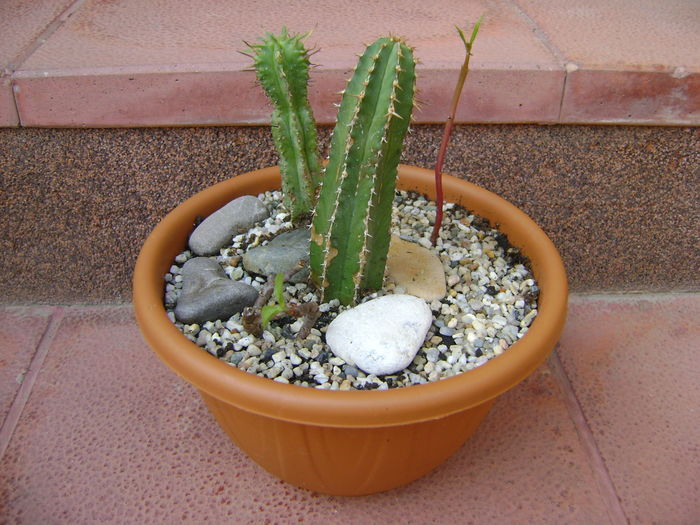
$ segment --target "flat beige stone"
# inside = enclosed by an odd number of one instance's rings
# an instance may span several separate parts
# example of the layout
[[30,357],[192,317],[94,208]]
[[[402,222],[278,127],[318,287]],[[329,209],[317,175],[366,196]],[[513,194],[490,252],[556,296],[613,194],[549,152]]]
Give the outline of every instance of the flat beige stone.
[[388,279],[404,289],[407,294],[413,295],[430,301],[443,298],[446,293],[446,280],[442,264],[438,256],[431,251],[415,243],[403,240],[396,236],[392,236],[390,244],[386,268]]

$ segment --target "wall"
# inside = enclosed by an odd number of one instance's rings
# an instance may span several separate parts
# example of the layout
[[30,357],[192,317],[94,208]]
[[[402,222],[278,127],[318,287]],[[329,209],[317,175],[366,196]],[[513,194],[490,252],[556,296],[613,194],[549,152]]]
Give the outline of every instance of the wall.
[[[141,243],[158,220],[184,198],[213,183],[242,172],[275,164],[276,156],[267,127],[84,129],[0,129],[0,203],[4,217],[0,223],[0,303],[104,303],[130,301],[131,271]],[[700,290],[700,235],[697,221],[700,216],[700,129],[673,127],[551,126],[520,125],[457,126],[443,171],[462,176],[506,197],[533,217],[553,239],[565,259],[573,292]],[[439,126],[416,126],[409,137],[402,161],[427,167],[433,165],[442,130]],[[326,145],[329,129],[321,132]]]

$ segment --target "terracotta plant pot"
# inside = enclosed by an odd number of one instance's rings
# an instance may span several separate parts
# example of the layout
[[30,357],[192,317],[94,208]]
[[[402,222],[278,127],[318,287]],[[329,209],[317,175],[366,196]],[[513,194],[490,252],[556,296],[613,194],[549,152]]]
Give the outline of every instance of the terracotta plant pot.
[[[168,366],[198,389],[215,418],[239,448],[268,471],[291,484],[333,495],[364,495],[397,487],[419,478],[448,458],[476,429],[497,396],[520,382],[541,364],[555,346],[565,322],[568,295],[566,275],[559,253],[544,232],[524,213],[497,195],[455,177],[444,176],[445,198],[489,220],[530,258],[540,290],[538,314],[525,336],[503,354],[476,369],[435,383],[381,391],[329,391],[283,384],[241,371],[208,354],[184,337],[168,318],[163,304],[164,276],[176,255],[185,248],[195,217],[208,215],[235,197],[280,188],[279,168],[274,167],[241,175],[210,187],[181,204],[160,222],[145,242],[134,271],[133,298],[136,317],[145,340]],[[399,166],[399,187],[434,197],[432,171],[409,166]]]

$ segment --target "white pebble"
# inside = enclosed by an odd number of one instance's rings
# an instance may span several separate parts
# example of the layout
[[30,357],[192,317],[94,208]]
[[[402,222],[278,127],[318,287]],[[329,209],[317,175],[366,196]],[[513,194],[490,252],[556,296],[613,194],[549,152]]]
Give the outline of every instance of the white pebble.
[[424,300],[412,296],[395,294],[377,298],[343,312],[329,325],[326,337],[327,342],[332,351],[345,362],[353,363],[366,372],[381,375],[390,374],[400,371],[409,365],[422,345],[432,321],[431,313]]
[[[247,347],[247,351],[248,355],[253,356],[258,356],[262,354],[262,350],[256,345],[250,345]],[[234,347],[239,346],[238,350],[243,348],[240,344],[236,343],[235,345],[234,343]]]
[[432,244],[428,238],[423,237],[418,240],[418,244],[428,249],[430,249],[432,248]]
[[225,323],[225,327],[230,331],[233,332],[242,332],[244,329],[243,325],[235,321],[231,320],[230,320]]
[[430,348],[426,350],[426,357],[429,362],[437,362],[437,361],[439,357],[439,351],[435,348]]
[[447,284],[449,287],[453,287],[461,281],[460,276],[457,274],[450,274],[447,279]]

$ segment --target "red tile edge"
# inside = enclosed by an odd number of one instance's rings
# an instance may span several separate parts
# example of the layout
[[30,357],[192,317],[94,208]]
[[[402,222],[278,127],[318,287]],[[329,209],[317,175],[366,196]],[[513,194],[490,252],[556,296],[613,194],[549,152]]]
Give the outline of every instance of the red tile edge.
[[[471,71],[465,85],[455,119],[456,123],[555,123],[558,115],[565,72],[556,70],[523,69],[519,70],[499,69],[480,69]],[[443,123],[447,118],[454,85],[457,79],[458,71],[448,70],[419,70],[418,85],[418,99],[420,109],[414,115],[414,120],[418,123]]]
[[[31,127],[126,127],[220,125],[269,125],[270,108],[251,71],[231,70],[203,70],[190,65],[178,71],[166,68],[133,71],[117,68],[98,70],[55,72],[19,71],[13,75],[14,100],[9,86],[0,85],[0,119],[6,113],[4,127],[20,125]],[[700,125],[700,73],[641,71],[508,69],[473,69],[466,84],[455,121],[459,123],[621,124],[638,125]],[[418,96],[421,108],[414,113],[414,123],[421,124],[445,122],[451,91],[457,72],[450,69],[419,69]],[[318,124],[332,124],[348,71],[344,69],[315,71],[310,89],[310,98]]]
[[616,525],[625,525],[629,523],[614,485],[598,447],[570,381],[566,374],[556,349],[548,360],[548,365],[561,390],[563,399],[565,400],[570,417],[578,434],[581,446],[589,461],[601,497],[605,504],[611,524]]
[[0,458],[2,458],[8,446],[21,417],[23,411],[54,338],[57,333],[62,320],[64,316],[64,312],[62,308],[56,308],[51,315],[49,322],[37,346],[36,351],[32,360],[7,414],[0,428]]
[[69,76],[24,76],[20,73],[15,76],[15,93],[20,120],[23,126],[67,127],[100,127],[218,125],[230,123],[243,124],[258,124],[269,123],[267,104],[262,93],[254,88],[255,77],[253,72],[185,72],[181,73],[92,74]]
[[700,125],[700,73],[690,73],[679,68],[673,71],[625,71],[582,69],[571,71],[567,77],[560,119],[561,123],[642,124],[665,125]]
[[19,126],[19,119],[12,89],[12,83],[10,77],[0,76],[0,127],[15,127]]
[[[255,84],[255,74],[249,71],[149,72],[112,71],[106,74],[99,72],[45,76],[37,72],[21,71],[15,75],[15,96],[22,126],[43,127],[107,127],[269,124],[270,108],[262,92]],[[457,122],[522,123],[554,123],[558,115],[564,72],[553,70],[518,70],[492,69],[472,71],[457,116]],[[422,108],[413,115],[416,123],[444,122],[452,91],[444,87],[456,82],[456,71],[440,69],[419,70],[418,95]],[[333,104],[340,101],[339,91],[344,87],[348,71],[339,69],[315,72],[310,90],[310,99],[319,124],[332,124],[337,110]]]

